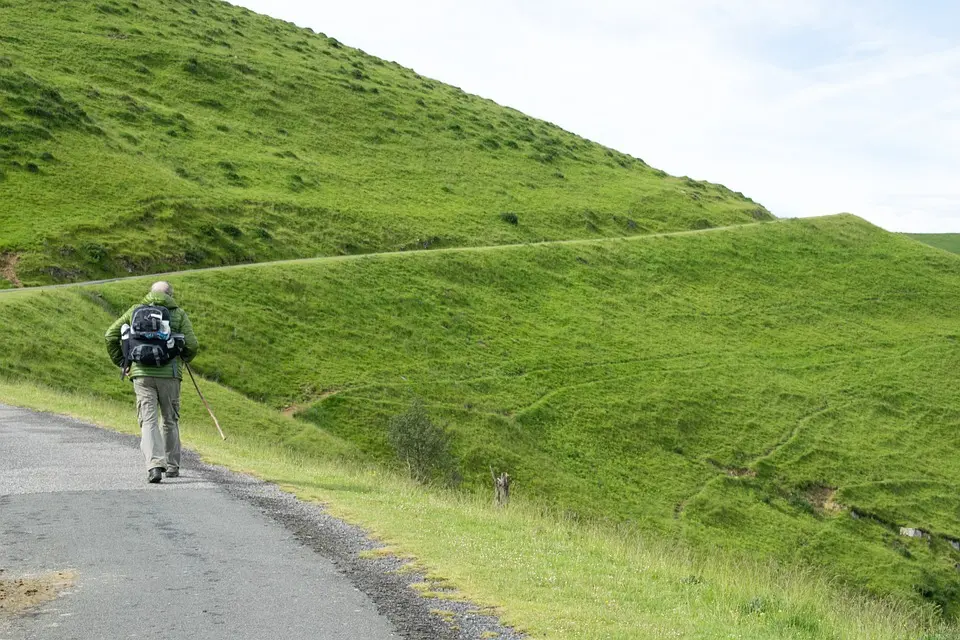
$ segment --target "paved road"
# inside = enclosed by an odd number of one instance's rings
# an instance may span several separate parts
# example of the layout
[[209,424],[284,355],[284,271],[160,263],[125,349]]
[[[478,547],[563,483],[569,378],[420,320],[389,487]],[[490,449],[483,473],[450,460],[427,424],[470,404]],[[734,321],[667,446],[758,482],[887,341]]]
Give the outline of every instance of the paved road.
[[57,599],[40,606],[29,615],[0,623],[0,639],[68,639],[179,638],[374,640],[399,637],[389,622],[377,612],[375,606],[323,557],[299,543],[289,531],[249,503],[230,495],[216,475],[187,458],[181,478],[147,486],[136,442],[67,419],[0,406],[0,568],[6,568],[6,576],[72,570],[77,576],[75,585]]

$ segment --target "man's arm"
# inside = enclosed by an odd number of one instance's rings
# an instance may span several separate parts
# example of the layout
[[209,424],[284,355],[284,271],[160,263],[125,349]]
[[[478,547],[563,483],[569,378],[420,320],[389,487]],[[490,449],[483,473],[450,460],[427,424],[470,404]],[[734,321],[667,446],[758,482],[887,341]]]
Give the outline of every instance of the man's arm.
[[184,362],[188,363],[194,359],[198,352],[199,348],[199,343],[186,312],[183,313],[181,328],[181,332],[184,336],[184,346],[180,352],[180,356]]
[[129,324],[132,317],[132,312],[135,307],[131,307],[124,315],[119,318],[109,327],[104,336],[108,355],[114,364],[119,367],[123,365],[123,357],[122,348],[120,340],[121,336],[121,328],[123,324]]

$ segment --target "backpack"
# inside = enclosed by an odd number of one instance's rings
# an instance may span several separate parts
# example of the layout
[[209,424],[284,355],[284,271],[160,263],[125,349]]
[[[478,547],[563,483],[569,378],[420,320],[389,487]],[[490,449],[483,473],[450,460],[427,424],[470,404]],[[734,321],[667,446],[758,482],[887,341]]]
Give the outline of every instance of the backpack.
[[121,343],[125,361],[156,367],[164,366],[180,354],[180,341],[176,340],[177,335],[171,332],[170,313],[167,308],[159,306],[142,305],[135,308],[132,314],[130,324],[121,327]]

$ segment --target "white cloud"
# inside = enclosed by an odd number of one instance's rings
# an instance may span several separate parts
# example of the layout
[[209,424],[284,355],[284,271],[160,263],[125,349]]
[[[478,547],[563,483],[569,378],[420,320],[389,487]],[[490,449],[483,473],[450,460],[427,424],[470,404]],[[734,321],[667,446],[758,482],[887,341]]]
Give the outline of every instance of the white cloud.
[[922,13],[907,2],[807,0],[676,0],[672,2],[630,2],[619,0],[491,0],[481,3],[434,0],[406,3],[371,0],[336,3],[287,0],[241,0],[242,5],[322,31],[350,45],[416,69],[420,73],[505,104],[641,158],[670,172],[721,182],[750,195],[783,217],[851,211],[891,230],[960,231],[960,185],[954,178],[960,163],[960,41],[945,36],[936,15]]

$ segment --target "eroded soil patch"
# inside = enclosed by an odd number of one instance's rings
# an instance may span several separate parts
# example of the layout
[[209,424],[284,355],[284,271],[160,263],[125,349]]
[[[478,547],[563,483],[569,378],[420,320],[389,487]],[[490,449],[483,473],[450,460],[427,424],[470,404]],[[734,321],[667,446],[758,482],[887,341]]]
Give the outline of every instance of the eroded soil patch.
[[837,489],[833,487],[820,486],[816,486],[808,490],[807,494],[807,498],[811,505],[820,513],[835,514],[839,513],[843,510],[843,506],[835,501]]
[[0,254],[0,277],[6,279],[16,287],[23,287],[22,283],[18,278],[16,272],[17,263],[19,262],[20,256],[16,254]]
[[75,573],[68,571],[61,571],[38,575],[17,577],[7,576],[3,569],[0,569],[0,618],[14,616],[57,597],[63,590],[73,585],[75,578]]

